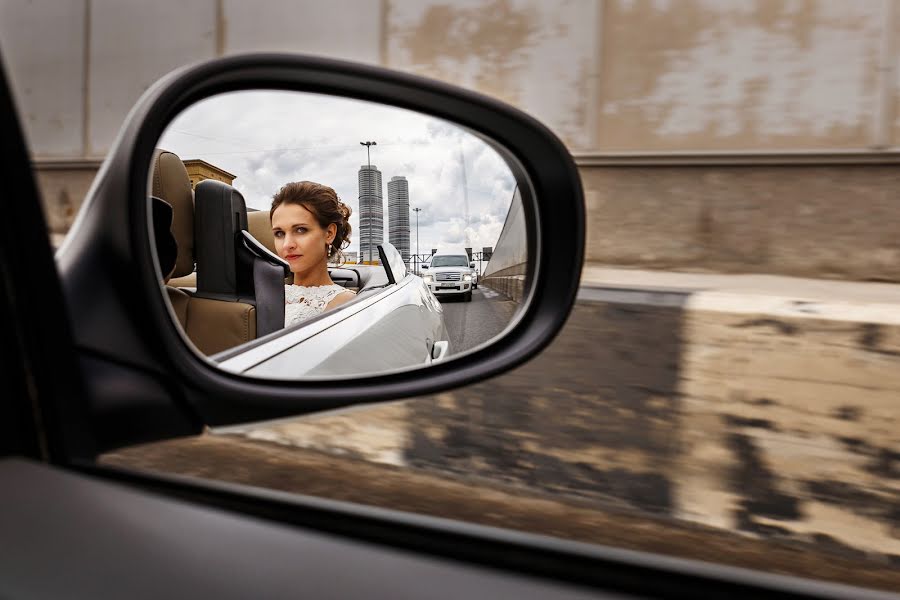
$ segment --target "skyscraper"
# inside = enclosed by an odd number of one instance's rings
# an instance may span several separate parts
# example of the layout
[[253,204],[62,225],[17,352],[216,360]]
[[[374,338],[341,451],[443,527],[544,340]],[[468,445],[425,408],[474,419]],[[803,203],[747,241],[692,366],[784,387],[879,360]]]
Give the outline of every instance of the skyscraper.
[[377,247],[383,242],[383,202],[381,173],[375,165],[362,165],[358,173],[359,191],[359,228],[360,262],[371,262],[380,260]]
[[393,176],[388,184],[388,200],[389,222],[388,240],[401,254],[404,262],[408,262],[410,257],[410,235],[408,182],[404,176]]

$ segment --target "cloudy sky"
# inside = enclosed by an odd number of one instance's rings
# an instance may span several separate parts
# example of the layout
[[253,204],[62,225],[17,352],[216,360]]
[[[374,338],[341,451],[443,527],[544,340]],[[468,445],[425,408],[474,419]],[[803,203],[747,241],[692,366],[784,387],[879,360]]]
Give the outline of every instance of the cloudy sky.
[[[286,182],[308,180],[330,185],[353,211],[351,251],[358,250],[358,169],[366,163],[366,148],[359,142],[372,140],[371,161],[382,173],[386,242],[388,233],[387,184],[392,176],[404,175],[409,183],[410,208],[419,207],[419,246],[421,254],[446,245],[463,245],[478,248],[496,245],[515,187],[515,179],[501,157],[477,137],[445,121],[401,109],[366,102],[298,92],[268,91],[245,91],[216,96],[191,107],[170,124],[158,145],[179,155],[183,160],[202,159],[238,176],[234,182],[249,207],[268,211],[273,194]],[[416,217],[410,211],[411,251],[416,252]]]

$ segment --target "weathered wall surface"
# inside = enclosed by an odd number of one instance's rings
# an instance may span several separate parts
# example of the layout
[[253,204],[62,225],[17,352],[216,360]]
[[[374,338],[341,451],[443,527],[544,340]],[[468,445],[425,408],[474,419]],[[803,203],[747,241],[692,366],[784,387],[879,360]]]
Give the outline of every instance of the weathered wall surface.
[[[329,2],[270,0],[259,8],[229,0],[162,2],[83,0],[61,3],[9,0],[0,5],[0,29],[5,61],[24,120],[54,234],[62,236],[85,191],[85,168],[105,156],[123,119],[143,90],[164,73],[189,62],[248,51],[302,52],[360,61],[445,80],[509,101],[547,123],[579,158],[589,198],[589,262],[651,268],[776,273],[840,278],[897,280],[897,250],[887,231],[897,215],[890,209],[896,188],[888,166],[880,170],[849,165],[785,170],[753,164],[752,152],[841,152],[875,154],[895,162],[900,138],[900,60],[900,4],[895,0],[874,2],[760,0],[748,1],[570,0],[549,4],[531,0]],[[750,156],[741,170],[681,166],[671,159],[686,151]],[[595,167],[596,159],[634,154],[654,153],[660,167],[643,170]],[[67,172],[59,168],[59,160],[82,162]],[[157,31],[166,31],[166,43],[159,47]]]
[[483,279],[479,284],[491,289],[504,295],[511,300],[516,302],[520,302],[524,299],[526,291],[526,277],[524,274],[518,275],[506,275],[498,274]]
[[99,167],[98,162],[81,162],[73,165],[69,162],[51,166],[47,163],[41,168],[35,171],[38,186],[41,192],[43,206],[52,243],[57,247],[73,223],[82,202],[90,188]]
[[[733,273],[765,273],[806,277],[900,282],[900,165],[705,166],[584,166],[580,168],[587,206],[587,243],[585,260],[593,264],[663,270]],[[97,162],[37,170],[51,232],[59,239],[68,229],[93,178]],[[521,284],[509,281],[510,290]]]
[[[608,151],[733,150],[788,148],[860,148],[873,143],[873,119],[877,119],[881,94],[882,33],[896,30],[896,24],[889,23],[883,2],[846,3],[839,0],[792,2],[765,0],[742,2],[687,0],[663,2],[621,0],[604,3],[599,112],[596,121],[596,148]],[[889,73],[886,83],[895,97],[896,74]],[[894,144],[892,131],[887,132],[888,144]]]
[[581,167],[588,213],[586,261],[652,269],[695,270],[741,273],[765,273],[828,278],[900,281],[900,200],[900,166],[886,165],[758,166]]
[[[566,0],[550,4],[534,0],[386,0],[381,2],[335,1],[325,6],[311,0],[270,0],[256,8],[235,0],[196,0],[147,4],[138,0],[74,0],[64,3],[9,0],[0,5],[0,23],[5,59],[20,105],[25,108],[28,133],[35,156],[98,157],[107,152],[117,129],[139,95],[163,73],[189,62],[248,51],[287,51],[337,57],[425,75],[493,95],[518,106],[544,121],[576,152],[886,148],[896,146],[898,86],[900,15],[895,2],[755,0],[739,3],[722,0]],[[155,31],[166,30],[167,43],[159,45]]]

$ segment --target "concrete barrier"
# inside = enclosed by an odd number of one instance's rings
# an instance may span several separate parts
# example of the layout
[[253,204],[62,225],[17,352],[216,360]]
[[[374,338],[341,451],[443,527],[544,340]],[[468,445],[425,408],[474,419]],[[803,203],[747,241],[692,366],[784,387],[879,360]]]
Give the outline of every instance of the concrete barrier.
[[515,189],[502,230],[493,251],[493,255],[485,268],[479,283],[500,293],[517,302],[521,301],[525,292],[525,277],[528,260],[528,234],[521,196],[518,188]]
[[515,302],[521,302],[526,291],[525,282],[526,277],[523,273],[522,275],[497,275],[485,278],[478,284],[484,286],[504,295]]

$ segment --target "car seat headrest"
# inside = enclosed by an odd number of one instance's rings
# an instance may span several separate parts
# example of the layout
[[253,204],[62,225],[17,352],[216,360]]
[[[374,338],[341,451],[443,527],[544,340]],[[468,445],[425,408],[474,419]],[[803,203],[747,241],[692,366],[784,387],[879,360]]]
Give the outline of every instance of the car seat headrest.
[[274,243],[274,237],[271,226],[271,222],[269,212],[264,210],[257,211],[248,211],[247,215],[248,221],[248,230],[250,234],[265,246],[268,250],[277,255]]
[[163,150],[157,150],[154,155],[152,185],[152,195],[163,200],[171,206],[173,213],[171,230],[177,245],[177,255],[173,277],[182,277],[194,272],[194,219],[193,196],[190,180],[183,162],[176,154]]
[[247,229],[246,205],[243,197],[234,187],[219,181],[208,179],[198,183],[195,192],[195,226],[195,252],[197,264],[197,295],[233,298],[243,296],[253,296],[252,272],[238,260],[238,237],[241,231]]
[[152,197],[152,221],[157,257],[164,282],[168,282],[177,260],[178,248],[174,236],[171,231],[173,212],[171,205],[157,197]]

